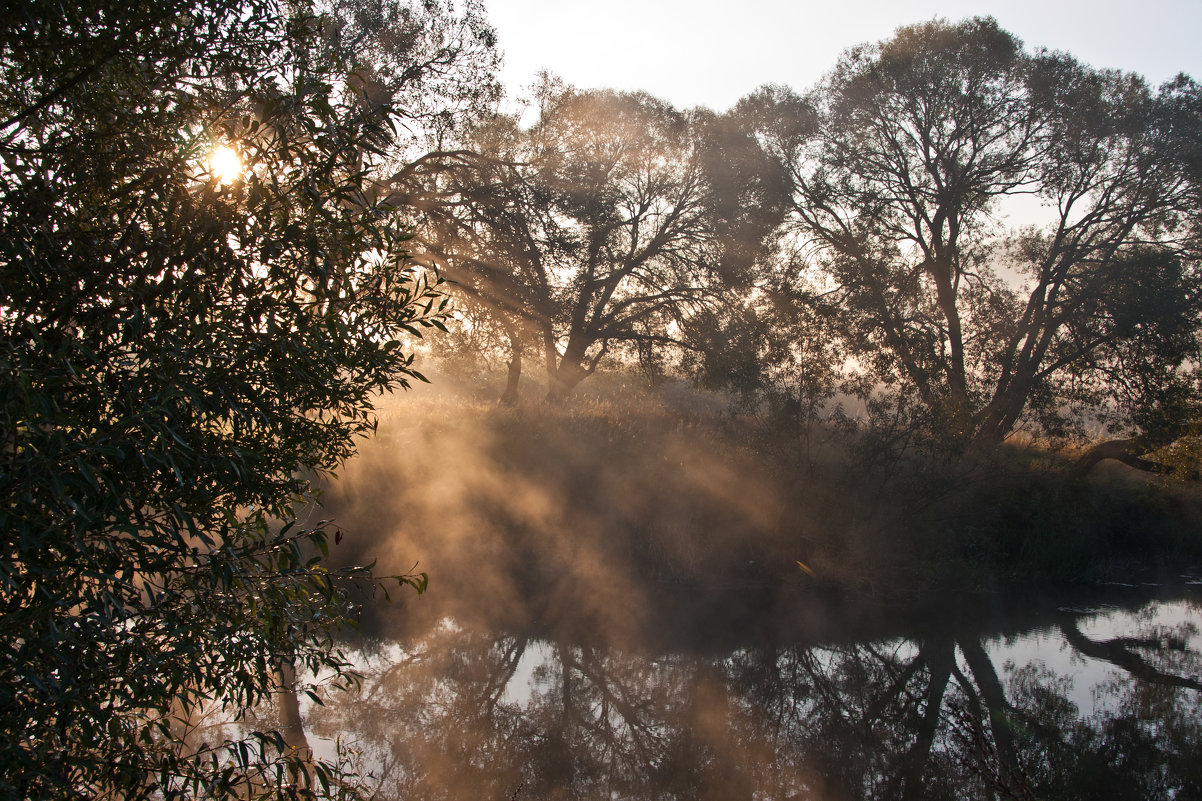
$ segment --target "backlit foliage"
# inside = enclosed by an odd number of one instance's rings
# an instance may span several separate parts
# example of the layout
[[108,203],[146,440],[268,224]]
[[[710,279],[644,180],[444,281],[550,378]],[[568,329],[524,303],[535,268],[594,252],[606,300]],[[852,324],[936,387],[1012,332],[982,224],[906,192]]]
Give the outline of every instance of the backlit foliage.
[[[274,731],[239,742],[184,740],[193,714],[203,706],[222,705],[228,717],[271,699],[294,669],[346,678],[330,634],[349,615],[348,582],[373,582],[367,567],[329,573],[319,563],[329,535],[323,523],[296,521],[312,497],[309,476],[327,473],[353,453],[355,439],[374,430],[373,398],[418,377],[403,339],[440,324],[444,305],[431,280],[408,264],[398,207],[378,200],[375,166],[396,140],[399,111],[386,103],[365,103],[349,77],[352,66],[329,45],[331,21],[302,4],[257,0],[25,3],[7,5],[0,26],[0,603],[0,797],[290,796],[307,784],[330,796],[351,791],[332,766],[311,763]],[[242,173],[216,180],[204,162],[217,145],[236,148]],[[420,87],[424,65],[411,41],[409,89]],[[399,577],[420,590],[424,576]]]

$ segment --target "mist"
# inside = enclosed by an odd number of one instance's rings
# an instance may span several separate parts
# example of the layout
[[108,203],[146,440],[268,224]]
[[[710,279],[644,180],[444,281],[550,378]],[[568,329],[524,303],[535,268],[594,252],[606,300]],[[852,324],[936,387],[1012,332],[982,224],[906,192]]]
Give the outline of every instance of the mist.
[[[364,683],[351,695],[317,687],[324,706],[309,705],[306,724],[315,743],[343,740],[381,798],[747,797],[765,793],[823,801],[940,791],[971,798],[1001,783],[1013,788],[1081,788],[1089,773],[1038,768],[1043,740],[1020,740],[988,721],[996,711],[1053,732],[1081,764],[1113,744],[1113,728],[1128,724],[1139,693],[1170,692],[1181,715],[1157,723],[1175,732],[1163,758],[1173,782],[1190,780],[1174,759],[1198,742],[1197,680],[1196,592],[1121,586],[1024,587],[1000,556],[985,564],[973,549],[1025,515],[1025,535],[1036,541],[1057,526],[1072,550],[1078,528],[1105,542],[1104,517],[1121,528],[1149,510],[1123,495],[1131,477],[1115,473],[1104,489],[1074,491],[1060,478],[959,462],[953,478],[938,461],[890,463],[864,458],[865,442],[824,424],[803,430],[680,382],[649,383],[611,372],[562,406],[534,401],[499,407],[485,386],[446,375],[381,407],[378,434],[324,487],[322,515],[335,520],[343,535],[330,554],[338,563],[376,562],[376,574],[427,572],[428,590],[365,600],[350,645]],[[1053,656],[1057,647],[1098,666],[1077,690]],[[1145,773],[1134,772],[1121,788],[1145,788]],[[1017,534],[1010,544],[1022,552],[1032,546]]]
[[[940,607],[948,596],[1075,576],[1080,580],[1129,579],[1135,551],[1145,567],[1180,544],[1176,534],[1189,526],[1191,504],[1152,507],[1129,477],[1078,483],[1056,470],[1030,470],[1031,452],[1013,448],[1003,463],[881,458],[877,440],[817,424],[802,429],[738,407],[727,397],[671,382],[654,386],[620,373],[597,377],[595,386],[563,405],[536,402],[500,407],[473,384],[442,377],[381,407],[378,431],[323,489],[320,517],[332,519],[344,534],[330,552],[335,564],[375,563],[376,575],[424,572],[430,577],[427,593],[365,603],[360,627],[369,637],[421,632],[448,618],[470,627],[571,635],[581,631],[615,644],[662,642],[665,648],[768,636],[832,636],[896,617],[899,610]],[[1093,541],[1095,565],[1065,560]]]
[[687,593],[698,606],[732,607],[751,589],[776,584],[767,602],[781,602],[807,578],[794,563],[802,557],[796,537],[815,523],[791,512],[786,502],[791,479],[756,458],[747,446],[648,394],[633,404],[587,396],[566,407],[501,408],[446,388],[398,399],[398,404],[382,409],[379,432],[324,490],[322,514],[332,517],[347,535],[331,555],[344,562],[377,560],[377,574],[418,571],[430,574],[430,588],[421,600],[406,600],[401,616],[506,625],[573,626],[602,631],[619,640],[633,638]]

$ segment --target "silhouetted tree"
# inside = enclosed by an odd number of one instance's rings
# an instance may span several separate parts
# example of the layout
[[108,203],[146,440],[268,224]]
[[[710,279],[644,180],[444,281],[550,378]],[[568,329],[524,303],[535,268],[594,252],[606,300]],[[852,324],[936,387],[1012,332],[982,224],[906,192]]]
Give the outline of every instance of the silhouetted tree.
[[[890,41],[850,49],[822,85],[805,99],[781,89],[766,89],[747,101],[779,112],[762,130],[763,141],[790,166],[794,183],[793,224],[812,252],[815,275],[834,289],[825,307],[846,350],[878,384],[917,396],[925,425],[959,443],[997,444],[1022,421],[1036,421],[1047,431],[1060,434],[1075,416],[1116,410],[1119,424],[1141,429],[1167,386],[1191,381],[1182,368],[1198,355],[1199,295],[1197,230],[1198,86],[1184,77],[1154,93],[1136,76],[1090,69],[1060,52],[1025,53],[1019,41],[985,17],[952,25],[939,21],[901,28]],[[1015,234],[1003,233],[1004,201],[1021,195],[1039,199],[1045,222]]]
[[422,235],[423,252],[440,266],[465,295],[489,310],[510,341],[511,369],[506,398],[513,398],[525,349],[541,350],[551,397],[563,397],[617,348],[682,346],[681,323],[728,288],[746,290],[750,271],[780,219],[784,200],[782,173],[739,120],[700,110],[683,113],[647,95],[569,89],[548,78],[538,91],[539,118],[528,130],[501,116],[481,123],[469,139],[468,168],[440,180],[442,211]]
[[379,106],[388,104],[397,124],[396,138],[388,155],[435,158],[438,146],[469,120],[489,108],[499,98],[500,86],[493,77],[501,61],[495,32],[488,23],[482,3],[478,0],[455,3],[448,0],[422,0],[416,3],[380,2],[373,0],[323,0],[319,7],[327,17],[322,33],[327,44],[352,71],[349,81],[361,104]]

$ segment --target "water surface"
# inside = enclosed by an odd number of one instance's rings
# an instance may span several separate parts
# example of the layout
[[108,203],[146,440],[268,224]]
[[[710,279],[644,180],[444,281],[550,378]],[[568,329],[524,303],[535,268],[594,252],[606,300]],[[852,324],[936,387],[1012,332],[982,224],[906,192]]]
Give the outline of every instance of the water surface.
[[466,799],[613,799],[1202,798],[1202,637],[1197,626],[1202,599],[1197,583],[1167,587],[1113,586],[1065,598],[959,598],[864,616],[799,608],[791,625],[737,626],[719,618],[710,632],[693,620],[633,638],[629,625],[613,631],[583,626],[566,614],[517,629],[462,625],[447,617],[406,636],[370,636],[354,653],[366,676],[359,694],[327,693],[325,707],[309,706],[306,721],[313,740],[338,736],[358,750],[381,798]]

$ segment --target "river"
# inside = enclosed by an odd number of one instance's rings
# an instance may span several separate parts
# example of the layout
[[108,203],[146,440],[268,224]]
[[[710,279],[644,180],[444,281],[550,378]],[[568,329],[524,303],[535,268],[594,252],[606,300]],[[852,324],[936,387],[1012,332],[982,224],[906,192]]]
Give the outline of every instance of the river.
[[[863,462],[831,445],[811,451],[742,423],[684,424],[680,414],[630,402],[510,411],[449,398],[396,406],[375,437],[326,489],[322,511],[346,532],[330,549],[334,564],[376,563],[377,574],[428,571],[429,591],[363,600],[358,636],[343,645],[364,678],[356,694],[317,687],[324,707],[300,698],[308,744],[326,756],[340,740],[380,799],[755,799],[1202,799],[1202,586],[1167,565],[1196,563],[1185,544],[1197,531],[1168,512],[1194,502],[1129,480],[1082,483],[1022,461],[986,466]],[[1096,584],[1102,573],[1131,583]]]
[[1172,585],[1107,586],[1065,597],[975,596],[850,616],[799,608],[790,625],[765,627],[718,621],[709,629],[691,620],[632,639],[629,627],[616,631],[573,625],[570,614],[517,629],[461,625],[446,617],[401,638],[368,634],[350,652],[365,677],[359,692],[324,691],[324,704],[304,707],[310,739],[320,752],[336,738],[358,753],[359,765],[382,799],[741,799],[1196,798],[1202,796],[1202,585],[1187,579]]

